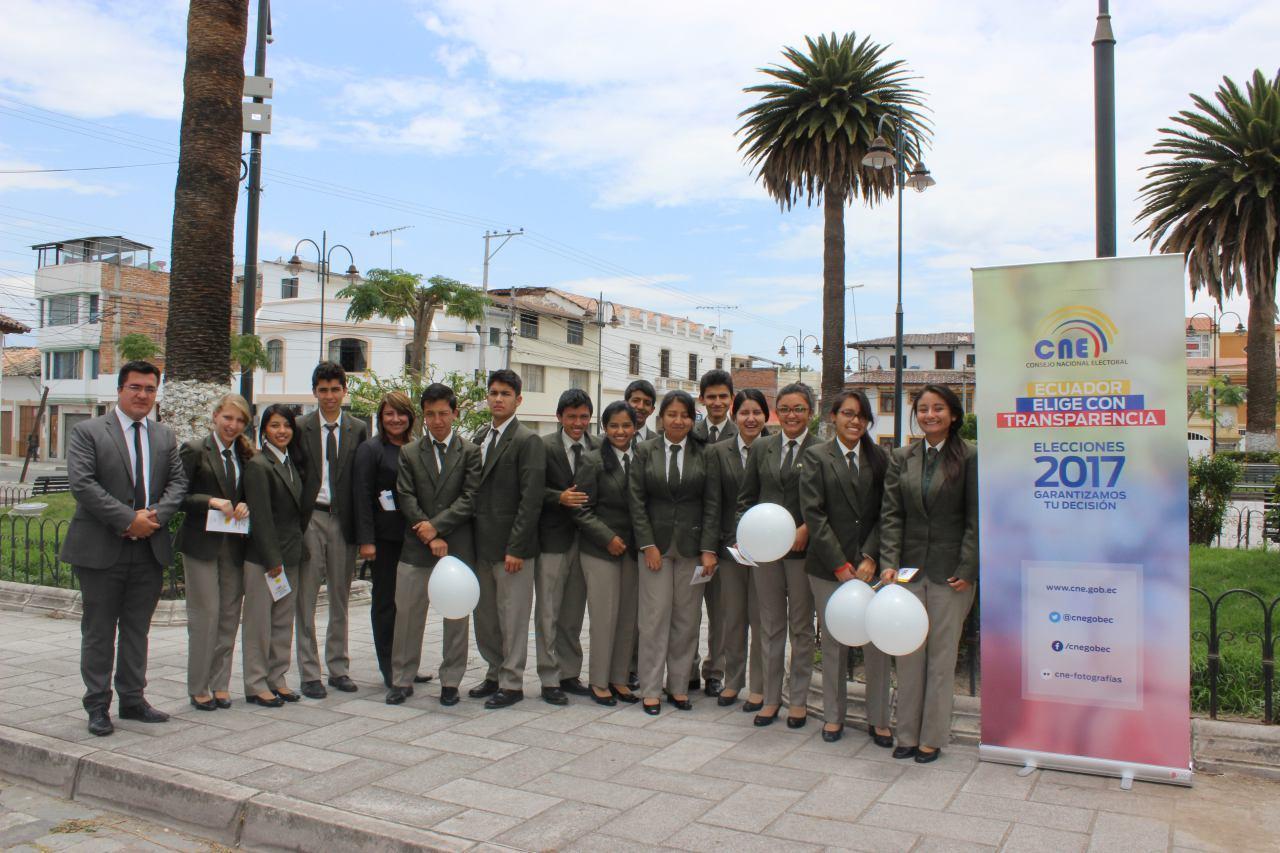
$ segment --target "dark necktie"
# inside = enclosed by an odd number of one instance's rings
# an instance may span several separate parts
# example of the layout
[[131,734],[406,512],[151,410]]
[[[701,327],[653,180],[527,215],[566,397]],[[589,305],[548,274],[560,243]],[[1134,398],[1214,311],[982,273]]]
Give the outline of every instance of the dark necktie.
[[445,462],[446,444],[442,442],[433,440],[433,442],[436,452],[438,464],[438,472],[443,475],[444,472]]
[[485,455],[485,462],[491,456],[495,448],[499,438],[499,431],[495,428],[491,428],[490,435],[490,440]]
[[576,473],[580,467],[583,450],[581,443],[574,443],[571,448],[573,456],[572,465],[574,474]]
[[931,482],[936,470],[939,454],[939,450],[933,447],[928,447],[926,451],[926,460],[923,473],[923,489],[926,500],[928,499]]
[[711,426],[709,429],[710,438],[709,443],[713,444],[717,442],[719,433],[719,428],[715,426]]
[[796,440],[792,439],[787,442],[787,452],[782,463],[780,471],[781,476],[785,477],[789,475],[793,469],[795,458],[797,444]]
[[335,501],[337,492],[335,483],[337,475],[338,459],[338,454],[336,434],[338,423],[324,424],[327,431],[325,455],[328,469],[328,483],[329,499],[331,504]]
[[132,425],[134,432],[133,438],[135,463],[134,468],[134,510],[147,509],[147,498],[145,482],[145,468],[141,437],[142,427],[141,423],[135,421]]
[[681,449],[681,445],[671,445],[670,450],[670,460],[668,472],[668,485],[670,490],[674,491],[680,486],[680,472],[678,460],[678,456]]
[[847,462],[851,473],[856,474],[858,473],[859,469],[857,461],[857,450],[847,452],[846,456]]
[[294,474],[294,468],[287,453],[282,462],[291,483],[295,481]]
[[224,461],[226,480],[229,490],[229,497],[233,499],[236,493],[236,470],[232,455],[231,449],[227,448],[222,451],[222,456]]
[[629,479],[630,467],[630,455],[624,453],[622,457],[624,472],[624,479]]

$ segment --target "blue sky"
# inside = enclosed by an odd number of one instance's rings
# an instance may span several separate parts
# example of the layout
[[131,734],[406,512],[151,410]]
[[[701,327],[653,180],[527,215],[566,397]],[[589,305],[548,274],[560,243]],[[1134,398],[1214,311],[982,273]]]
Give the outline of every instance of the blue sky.
[[[267,72],[276,79],[275,131],[266,141],[262,257],[288,256],[298,238],[328,235],[350,247],[360,268],[388,265],[389,240],[368,232],[411,224],[395,236],[395,266],[480,283],[485,228],[526,228],[493,260],[490,284],[556,286],[714,322],[698,305],[738,304],[723,315],[740,353],[775,354],[785,334],[820,332],[821,209],[780,210],[753,181],[736,151],[736,113],[751,101],[740,89],[761,79],[756,70],[807,34],[851,29],[887,44],[920,75],[937,131],[926,161],[939,182],[929,193],[906,197],[906,323],[908,332],[970,328],[969,267],[1093,255],[1092,54],[1094,3],[653,2],[642,5],[574,2],[276,0]],[[94,233],[125,234],[168,256],[187,6],[175,0],[6,0],[0,43],[0,171],[160,163],[115,171],[0,174],[0,310],[32,323],[30,243]],[[1117,36],[1120,254],[1146,254],[1132,223],[1145,154],[1168,117],[1229,74],[1241,82],[1256,66],[1274,74],[1280,3],[1167,1],[1113,3]],[[847,280],[857,285],[857,327],[863,338],[892,333],[895,221],[892,204],[873,209],[856,205],[847,211]]]

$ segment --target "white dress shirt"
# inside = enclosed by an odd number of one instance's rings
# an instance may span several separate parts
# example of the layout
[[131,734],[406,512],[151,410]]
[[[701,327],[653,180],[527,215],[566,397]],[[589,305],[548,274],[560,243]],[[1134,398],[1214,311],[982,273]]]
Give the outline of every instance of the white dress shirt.
[[[131,468],[131,475],[137,482],[137,473],[139,469],[139,461],[135,454],[133,425],[135,421],[125,413],[117,406],[115,410],[119,422],[122,428]],[[138,422],[141,426],[141,443],[143,458],[141,462],[142,480],[146,496],[146,507],[151,505],[149,477],[150,472],[149,467],[150,452],[149,439],[149,420],[144,417]]]
[[581,446],[583,454],[589,449],[586,443],[586,437],[585,432],[581,439],[575,441],[570,438],[567,433],[561,430],[561,437],[571,471],[576,475],[576,468],[574,462],[574,454],[572,449],[575,444]]

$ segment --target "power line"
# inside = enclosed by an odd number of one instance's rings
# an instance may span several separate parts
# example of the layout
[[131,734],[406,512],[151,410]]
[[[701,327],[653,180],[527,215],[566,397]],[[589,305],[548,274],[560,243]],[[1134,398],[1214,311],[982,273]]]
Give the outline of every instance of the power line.
[[0,174],[37,174],[115,170],[141,168],[159,166],[176,165],[177,161],[164,161],[142,164],[109,165],[105,166],[56,168],[0,170]]

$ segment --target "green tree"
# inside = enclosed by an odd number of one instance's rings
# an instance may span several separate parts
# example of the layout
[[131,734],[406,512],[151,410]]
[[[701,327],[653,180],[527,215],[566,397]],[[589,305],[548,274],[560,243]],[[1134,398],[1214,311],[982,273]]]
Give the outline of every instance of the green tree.
[[[352,412],[362,417],[374,417],[380,400],[388,392],[399,391],[407,394],[417,407],[423,389],[432,382],[440,382],[453,388],[458,399],[458,414],[457,427],[464,436],[471,437],[488,419],[485,384],[473,376],[459,372],[442,372],[430,366],[421,374],[408,367],[396,375],[384,377],[370,371],[363,375],[348,375],[348,392]],[[415,434],[421,435],[422,425],[419,418],[415,426]]]
[[236,364],[242,372],[257,369],[268,369],[270,361],[265,347],[260,337],[255,334],[238,334],[231,337],[230,352],[232,362]]
[[479,290],[443,276],[433,276],[424,283],[422,275],[401,270],[371,269],[363,281],[352,283],[338,293],[338,297],[351,300],[346,316],[348,320],[361,321],[380,316],[394,322],[407,318],[412,322],[413,330],[409,368],[421,376],[426,372],[426,353],[428,336],[436,313],[441,310],[448,316],[459,318],[470,324],[482,320],[488,300]]
[[1188,395],[1188,422],[1194,415],[1210,421],[1215,420],[1214,401],[1216,396],[1217,409],[1216,418],[1219,425],[1223,425],[1223,415],[1225,411],[1234,409],[1246,400],[1245,387],[1231,384],[1229,377],[1210,377],[1205,385],[1192,387]]
[[[148,361],[157,357],[161,352],[159,345],[144,333],[132,333],[122,336],[117,345],[120,355],[125,362],[139,360]],[[166,375],[168,366],[166,363]]]
[[1207,455],[1189,461],[1189,535],[1192,544],[1210,545],[1219,532],[1234,488],[1244,471],[1241,465],[1221,455]]
[[1211,100],[1192,93],[1195,109],[1183,110],[1170,119],[1177,127],[1160,128],[1161,137],[1148,153],[1168,158],[1147,169],[1148,180],[1141,190],[1142,209],[1137,219],[1147,221],[1142,236],[1162,252],[1184,253],[1193,295],[1202,287],[1218,302],[1238,293],[1248,297],[1246,446],[1250,449],[1276,448],[1276,361],[1275,357],[1276,279],[1280,255],[1280,145],[1280,74],[1269,80],[1258,69],[1243,91],[1226,76]]
[[901,108],[905,151],[908,162],[918,163],[922,144],[930,137],[930,126],[917,109],[923,106],[922,93],[909,85],[913,78],[902,60],[883,60],[887,48],[852,33],[842,36],[806,37],[807,53],[791,47],[782,50],[787,63],[759,69],[772,80],[744,89],[762,98],[740,113],[742,142],[738,148],[767,191],[785,212],[803,197],[810,206],[820,196],[824,206],[822,399],[830,400],[844,387],[845,244],[844,207],[857,197],[872,206],[895,193],[893,170],[878,170],[863,165],[863,159],[876,136],[880,118]]

